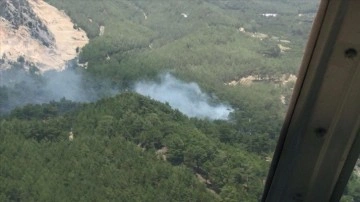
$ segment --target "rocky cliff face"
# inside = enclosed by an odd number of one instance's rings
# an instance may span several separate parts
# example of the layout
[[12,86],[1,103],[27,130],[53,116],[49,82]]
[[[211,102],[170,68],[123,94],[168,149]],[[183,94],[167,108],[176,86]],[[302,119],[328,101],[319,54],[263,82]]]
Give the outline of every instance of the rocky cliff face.
[[13,29],[19,29],[21,25],[27,27],[30,33],[31,37],[35,39],[35,40],[39,40],[42,44],[48,47],[54,46],[55,42],[54,36],[48,30],[45,24],[38,18],[36,14],[31,7],[27,0],[5,0],[0,3],[0,15],[3,19],[7,20]]
[[89,42],[85,32],[78,28],[74,30],[74,25],[69,17],[63,12],[48,4],[42,0],[0,0],[0,57],[1,61],[0,66],[0,70],[11,66],[11,62],[20,60],[32,66],[36,66],[40,71],[53,70],[61,70],[65,68],[66,62],[75,58],[81,48]]

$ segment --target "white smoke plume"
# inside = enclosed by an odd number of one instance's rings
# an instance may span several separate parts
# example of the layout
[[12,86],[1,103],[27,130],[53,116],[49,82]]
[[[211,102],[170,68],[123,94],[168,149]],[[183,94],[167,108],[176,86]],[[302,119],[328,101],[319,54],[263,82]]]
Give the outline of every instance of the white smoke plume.
[[63,98],[77,102],[89,102],[97,100],[100,97],[89,87],[85,88],[82,82],[83,78],[82,73],[70,68],[60,72],[54,71],[47,71],[42,74],[36,73],[29,73],[26,69],[17,68],[5,70],[0,70],[0,115],[10,111],[16,107],[20,107],[29,104],[37,104],[46,103],[52,101],[58,101]]
[[[24,69],[18,69],[0,70],[0,115],[8,112],[16,107],[20,107],[29,104],[37,104],[46,103],[50,101],[57,101],[63,98],[77,102],[92,102],[104,97],[111,96],[121,92],[119,89],[114,89],[107,84],[107,82],[102,81],[95,82],[99,86],[95,90],[88,81],[84,86],[83,79],[83,72],[68,68],[61,72],[53,71],[44,72],[42,75],[34,73],[30,73]],[[177,109],[189,117],[195,117],[203,119],[218,120],[224,120],[228,119],[228,114],[234,110],[226,104],[215,104],[214,101],[216,100],[201,91],[200,87],[195,83],[186,83],[177,79],[173,76],[169,74],[162,74],[160,77],[160,83],[145,81],[137,82],[133,90],[140,94],[150,97],[161,102],[168,103],[172,108]]]
[[218,120],[227,120],[230,112],[234,111],[230,106],[223,104],[211,104],[211,98],[206,94],[202,92],[199,86],[195,83],[186,83],[177,79],[173,76],[169,74],[163,74],[159,83],[147,81],[142,81],[137,83],[134,88],[137,93],[150,97],[161,102],[168,103],[172,107],[179,110],[186,115],[190,117],[195,117],[203,119]]

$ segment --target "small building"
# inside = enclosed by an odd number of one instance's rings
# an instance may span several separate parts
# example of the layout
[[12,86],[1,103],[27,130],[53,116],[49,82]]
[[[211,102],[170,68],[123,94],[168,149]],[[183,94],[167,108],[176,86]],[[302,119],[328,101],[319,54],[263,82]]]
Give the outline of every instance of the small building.
[[279,15],[276,13],[265,13],[261,14],[261,15],[268,18],[269,17],[276,17]]

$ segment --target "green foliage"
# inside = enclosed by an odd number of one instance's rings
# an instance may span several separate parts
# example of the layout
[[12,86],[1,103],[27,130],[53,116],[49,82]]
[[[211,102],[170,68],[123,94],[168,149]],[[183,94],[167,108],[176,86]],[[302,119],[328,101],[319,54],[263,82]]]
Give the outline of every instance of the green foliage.
[[348,202],[352,201],[356,202],[360,201],[360,177],[354,171],[350,178],[346,188],[344,192],[344,194],[342,198],[341,199],[342,202]]
[[[311,23],[305,21],[311,19],[307,16],[303,18],[298,16],[302,11],[311,17],[310,7],[316,11],[316,2],[310,1],[297,2],[285,1],[268,2],[264,1],[189,1],[135,1],[122,0],[102,1],[75,1],[66,0],[60,1],[48,0],[48,2],[65,11],[73,19],[77,26],[83,28],[91,39],[89,44],[82,50],[79,58],[81,63],[88,62],[88,68],[85,72],[85,86],[94,86],[100,93],[105,87],[101,86],[102,81],[108,81],[112,87],[123,89],[131,88],[134,82],[143,79],[155,79],[158,74],[164,72],[171,72],[176,76],[186,81],[195,81],[207,92],[218,96],[220,101],[226,101],[236,108],[233,118],[236,123],[235,132],[231,133],[231,137],[222,136],[223,141],[230,141],[240,134],[268,135],[273,138],[278,134],[285,111],[287,106],[280,103],[280,96],[285,94],[287,101],[291,94],[291,86],[274,87],[273,81],[278,81],[284,74],[296,74],[302,55]],[[250,75],[266,81],[255,83],[250,87],[239,86],[225,86],[223,85]],[[282,53],[278,45],[280,39],[287,39],[292,42],[288,45],[292,50]],[[265,33],[269,38],[262,40],[251,37],[252,32]],[[278,13],[278,18],[266,18],[260,14],[269,12]],[[104,34],[99,36],[100,26],[104,27]],[[240,32],[239,27],[244,27],[247,34]],[[189,16],[185,19],[180,13],[185,13]],[[293,35],[299,29],[303,31],[299,34]]]
[[[245,1],[240,2],[234,1],[186,1],[179,2],[174,0],[165,2],[158,0],[149,2],[120,0],[108,1],[89,1],[85,4],[81,1],[58,1],[48,0],[57,7],[66,11],[76,23],[86,31],[91,39],[90,43],[83,49],[80,58],[80,62],[89,62],[89,72],[100,77],[110,79],[119,84],[125,85],[134,80],[145,77],[154,77],[158,71],[173,69],[185,79],[195,80],[205,87],[210,84],[222,84],[236,78],[256,73],[257,69],[266,68],[267,74],[271,75],[275,72],[286,73],[296,73],[306,39],[311,23],[300,23],[302,19],[298,18],[298,8],[316,8],[316,2],[306,1],[301,3],[289,2],[283,2],[269,3],[265,1]],[[275,37],[292,40],[292,51],[287,53],[285,58],[277,59],[270,59],[262,57],[264,53],[272,57],[277,57],[281,55],[276,44],[269,40],[261,42],[237,31],[241,27],[245,27],[246,31],[266,33],[271,37]],[[279,12],[279,17],[274,19],[268,19],[259,14],[268,12]],[[105,26],[104,36],[98,36],[100,26]],[[303,30],[300,37],[292,35],[299,29]],[[180,13],[187,13],[189,18],[184,18]],[[106,60],[109,56],[110,60]]]
[[[252,201],[260,197],[262,182],[266,175],[266,162],[257,156],[235,146],[223,145],[217,138],[211,135],[211,130],[218,128],[211,122],[205,120],[201,131],[195,126],[197,119],[189,119],[177,111],[172,110],[169,106],[132,93],[124,93],[113,98],[104,99],[95,103],[79,105],[65,100],[41,105],[30,105],[14,110],[6,119],[1,119],[0,152],[1,157],[0,168],[0,177],[3,183],[0,187],[0,195],[7,200],[57,201],[61,200],[78,201],[86,200],[149,201],[208,201],[227,200],[224,194],[230,189],[240,193],[231,197],[238,200],[245,197]],[[205,185],[216,193],[208,192],[193,173],[210,182]],[[159,158],[159,150],[167,148],[165,152],[166,162]],[[71,130],[74,135],[74,141],[67,140]],[[207,130],[209,134],[201,132]]]
[[67,113],[73,111],[77,109],[81,106],[81,104],[70,101],[64,98],[57,102],[53,101],[47,104],[42,104],[41,106],[37,105],[30,104],[25,106],[22,108],[17,108],[12,111],[11,112],[9,116],[13,118],[29,120],[34,119],[46,119]]
[[[88,68],[83,71],[83,86],[91,86],[101,97],[105,97],[110,88],[128,89],[137,81],[143,79],[155,79],[159,73],[169,72],[186,81],[196,81],[207,93],[216,95],[220,101],[227,101],[235,110],[228,121],[213,121],[190,119],[166,105],[132,93],[124,93],[116,97],[103,99],[95,103],[81,104],[64,100],[41,105],[30,105],[16,109],[0,120],[0,201],[164,201],[259,201],[268,166],[265,157],[271,156],[287,105],[281,103],[279,97],[283,95],[289,100],[292,85],[273,84],[284,74],[296,74],[313,16],[316,11],[316,2],[309,0],[299,2],[287,0],[229,1],[201,0],[170,1],[116,0],[99,1],[93,0],[46,0],[51,4],[65,11],[76,24],[74,28],[84,28],[91,42],[80,51],[79,63],[88,63]],[[9,95],[17,95],[20,101],[26,99],[39,103],[36,99],[42,92],[36,89],[29,89],[27,82],[22,82],[13,87],[0,86],[0,115],[19,103],[9,99]],[[237,81],[250,75],[259,79],[250,86],[239,85],[235,86],[223,85],[233,81]],[[290,51],[282,53],[278,45],[280,39],[291,39]],[[44,83],[34,66],[29,70],[38,87]],[[25,68],[21,57],[11,70],[15,76]],[[268,39],[262,40],[252,37],[255,32],[269,35]],[[348,190],[349,195],[356,197],[357,187],[355,182]],[[278,18],[266,18],[260,15],[268,12],[280,14]],[[70,130],[74,135],[74,139],[71,143],[68,138]],[[101,26],[105,29],[103,35],[99,36]],[[245,28],[246,34],[239,31],[241,27]],[[298,13],[307,15],[303,18],[298,17]],[[186,13],[188,17],[183,17],[181,13]]]

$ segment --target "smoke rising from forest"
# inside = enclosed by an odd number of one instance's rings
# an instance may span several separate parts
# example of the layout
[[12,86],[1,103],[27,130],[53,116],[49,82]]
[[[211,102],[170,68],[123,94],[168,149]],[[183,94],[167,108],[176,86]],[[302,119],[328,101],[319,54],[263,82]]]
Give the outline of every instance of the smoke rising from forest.
[[135,91],[140,94],[148,96],[156,100],[169,103],[169,105],[185,114],[190,117],[205,118],[212,119],[210,120],[220,119],[227,120],[229,113],[234,110],[229,106],[224,104],[212,104],[210,96],[202,92],[199,86],[195,83],[186,83],[177,79],[169,74],[165,74],[161,76],[160,83],[146,81],[138,82],[135,86]]
[[[119,93],[119,90],[114,90],[104,82],[101,89],[95,90],[92,86],[84,85],[83,77],[83,73],[72,68],[68,68],[61,72],[53,71],[48,71],[41,74],[36,73],[22,69],[13,69],[1,70],[0,87],[0,113],[8,112],[16,107],[23,106],[27,104],[36,104],[47,103],[51,101],[58,101],[63,98],[76,102],[90,102],[95,101],[105,96],[110,96]],[[186,83],[177,79],[173,76],[169,74],[161,74],[159,83],[148,81],[141,81],[136,83],[133,90],[138,93],[152,98],[161,102],[166,102],[175,109],[177,109],[189,117],[206,118],[211,120],[220,119],[227,120],[229,113],[234,109],[224,104],[219,104],[211,103],[211,97],[201,91],[200,87],[195,83]]]
[[91,90],[83,88],[82,81],[82,74],[70,68],[60,72],[54,71],[48,71],[43,73],[42,75],[34,72],[30,73],[24,69],[13,69],[0,70],[0,113],[7,112],[19,106],[23,106],[27,104],[37,104],[46,103],[52,101],[57,101],[63,98],[77,102],[87,102],[96,100],[96,96]]

